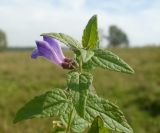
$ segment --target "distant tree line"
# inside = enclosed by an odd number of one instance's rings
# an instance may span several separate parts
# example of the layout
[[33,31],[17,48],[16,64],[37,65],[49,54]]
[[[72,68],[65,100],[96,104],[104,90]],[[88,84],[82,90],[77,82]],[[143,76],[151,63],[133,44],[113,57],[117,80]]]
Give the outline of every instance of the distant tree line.
[[122,30],[116,26],[115,25],[111,25],[109,28],[108,35],[105,35],[103,31],[103,29],[101,29],[99,30],[100,42],[103,42],[101,41],[106,40],[108,42],[107,46],[110,47],[128,47],[129,45],[129,40],[127,34]]
[[[111,25],[109,28],[108,35],[105,35],[103,31],[103,29],[99,29],[99,38],[101,43],[104,39],[106,43],[108,42],[107,46],[110,47],[128,47],[129,45],[129,40],[127,34],[122,30],[116,26],[115,25]],[[0,30],[0,50],[3,49],[7,48],[7,39],[6,35],[4,31]]]
[[4,49],[7,48],[7,39],[6,35],[4,31],[0,30],[0,49]]

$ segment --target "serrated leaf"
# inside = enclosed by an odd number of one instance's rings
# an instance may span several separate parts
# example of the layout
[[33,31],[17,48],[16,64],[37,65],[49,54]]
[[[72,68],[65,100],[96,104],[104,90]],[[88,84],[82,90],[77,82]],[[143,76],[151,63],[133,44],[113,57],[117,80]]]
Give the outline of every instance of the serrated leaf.
[[[66,128],[69,121],[69,117],[72,110],[73,104],[68,98],[70,94],[69,94],[65,91],[61,89],[54,89],[54,90],[46,92],[45,94],[38,96],[33,99],[27,103],[26,103],[24,107],[23,107],[18,111],[14,120],[14,123],[16,123],[20,121],[29,119],[33,118],[54,117],[59,117],[65,126]],[[72,120],[71,129],[75,132],[80,133],[78,132],[83,132],[89,125],[89,123],[83,119],[78,116],[79,115],[75,113],[74,115],[74,119]]]
[[85,63],[89,61],[94,54],[94,52],[90,50],[80,49],[81,54],[83,62]]
[[81,73],[81,74],[77,72],[70,72],[68,75],[68,88],[73,90],[74,91],[73,98],[74,105],[76,110],[78,114],[82,117],[84,116],[85,107],[88,93],[88,90],[90,86],[92,83],[93,78],[91,74],[87,73]]
[[94,120],[92,124],[90,129],[89,129],[88,133],[109,133],[109,129],[105,127],[104,128],[104,123],[102,119],[100,118],[102,117],[97,116]]
[[96,49],[95,51],[94,49],[94,57],[93,55],[92,60],[93,64],[97,66],[102,68],[116,71],[120,72],[127,73],[131,74],[134,73],[134,70],[125,62],[116,55],[109,51],[100,49]]
[[106,127],[112,130],[118,131],[121,132],[129,133],[133,133],[133,131],[131,127],[128,124],[123,114],[116,105],[115,105],[107,100],[104,99],[97,96],[96,94],[88,93],[88,98],[87,98],[85,115],[84,117],[86,121],[92,122],[96,116],[100,116],[103,120]]
[[84,30],[82,38],[82,43],[84,48],[88,49],[92,49],[98,47],[97,45],[98,45],[99,38],[98,34],[97,21],[97,17],[95,14],[89,21]]
[[54,38],[65,44],[69,47],[73,49],[77,49],[82,48],[82,46],[77,40],[66,34],[62,33],[44,33],[40,35],[43,36],[45,35],[48,36],[52,38]]
[[38,96],[31,100],[27,103],[18,111],[14,120],[14,123],[16,123],[23,120],[34,118],[52,117],[54,117],[66,115],[71,111],[71,103],[68,98],[68,93],[65,91],[61,89],[54,89],[51,91],[49,91],[42,95]]

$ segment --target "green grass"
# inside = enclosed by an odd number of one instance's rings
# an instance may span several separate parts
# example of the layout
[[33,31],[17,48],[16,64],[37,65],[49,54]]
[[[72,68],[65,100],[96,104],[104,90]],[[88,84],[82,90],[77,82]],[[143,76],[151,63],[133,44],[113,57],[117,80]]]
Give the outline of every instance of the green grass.
[[[129,64],[133,67],[136,73],[134,75],[130,75],[109,71],[105,71],[101,69],[97,69],[94,73],[94,85],[96,89],[98,94],[103,97],[108,99],[119,106],[124,113],[128,121],[132,126],[135,132],[136,133],[160,133],[160,48],[155,48],[149,47],[151,48],[118,49],[110,49],[115,53],[125,60]],[[0,133],[45,133],[49,132],[52,128],[52,119],[33,119],[14,124],[12,122],[14,118],[16,111],[21,107],[29,100],[35,96],[55,87],[59,87],[64,88],[66,84],[65,80],[67,71],[60,68],[54,65],[48,61],[42,58],[38,58],[37,60],[33,60],[29,57],[31,52],[24,51],[22,52],[10,51],[0,52]]]

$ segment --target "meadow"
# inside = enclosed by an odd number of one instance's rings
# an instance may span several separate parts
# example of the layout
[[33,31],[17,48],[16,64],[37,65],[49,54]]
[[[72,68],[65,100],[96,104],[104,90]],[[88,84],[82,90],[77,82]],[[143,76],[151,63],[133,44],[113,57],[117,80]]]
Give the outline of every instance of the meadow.
[[[111,71],[106,71],[101,69],[97,69],[94,73],[94,85],[98,94],[99,95],[109,100],[118,105],[124,113],[128,121],[131,125],[135,133],[160,133],[160,47],[147,47],[143,48],[132,48],[110,49],[115,53],[125,60],[129,64],[133,67],[135,71],[134,75],[123,74]],[[67,71],[60,68],[61,67],[56,66],[45,59],[41,58],[34,60],[30,58],[31,51],[1,51],[0,54],[0,133],[49,133],[52,128],[52,119],[33,119],[21,122],[22,123],[13,124],[13,120],[16,112],[21,107],[30,99],[37,95],[49,90],[53,88],[64,88],[66,84],[65,80]],[[67,56],[71,56],[71,53],[66,53]]]

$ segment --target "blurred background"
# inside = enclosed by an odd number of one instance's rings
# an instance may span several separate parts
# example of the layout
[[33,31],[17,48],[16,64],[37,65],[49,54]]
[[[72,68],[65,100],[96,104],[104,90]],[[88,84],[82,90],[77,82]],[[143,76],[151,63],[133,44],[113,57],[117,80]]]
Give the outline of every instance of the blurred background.
[[[130,75],[96,69],[93,73],[95,75],[94,84],[98,94],[107,99],[120,106],[126,117],[136,133],[160,133],[160,15],[160,0],[84,0],[4,0],[0,0],[0,119],[0,133],[44,133],[51,131],[52,127],[52,119],[35,119],[29,120],[16,124],[12,123],[14,117],[17,110],[24,105],[27,101],[35,96],[44,92],[54,87],[65,87],[66,83],[65,79],[67,71],[57,67],[45,59],[41,58],[33,61],[30,57],[31,51],[35,46],[35,40],[41,40],[40,34],[46,32],[62,32],[70,35],[81,41],[83,30],[89,19],[92,15],[97,14],[98,16],[98,21],[100,41],[100,46],[110,50],[115,53],[133,67],[136,73],[134,75]],[[65,50],[66,56],[70,56],[73,54]]]

